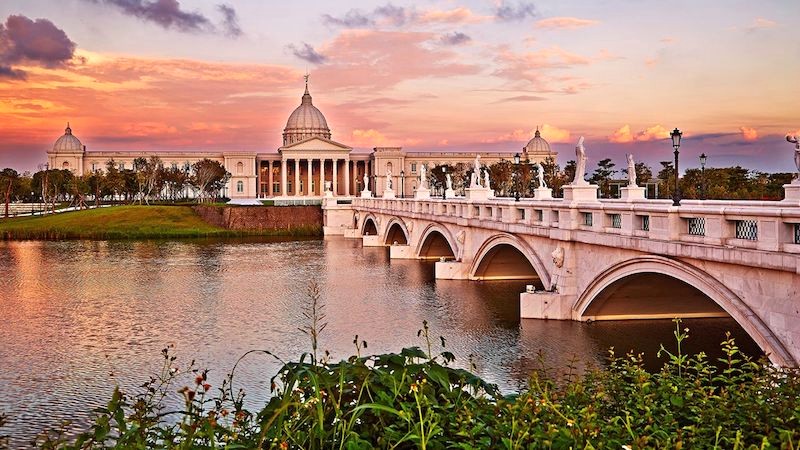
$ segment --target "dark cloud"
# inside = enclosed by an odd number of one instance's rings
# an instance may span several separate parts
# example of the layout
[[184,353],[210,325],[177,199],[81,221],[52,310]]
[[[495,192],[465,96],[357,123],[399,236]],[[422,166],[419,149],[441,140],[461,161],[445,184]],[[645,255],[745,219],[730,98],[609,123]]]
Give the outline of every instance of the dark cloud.
[[231,6],[224,4],[220,4],[216,7],[223,15],[222,29],[227,36],[236,38],[241,36],[243,32],[239,25],[237,13]]
[[293,55],[300,59],[313,64],[322,64],[328,59],[323,55],[315,50],[312,46],[307,43],[303,42],[299,47],[293,44],[288,44],[287,49],[291,51]]
[[448,33],[441,36],[440,40],[443,44],[450,45],[461,45],[471,41],[471,37],[461,32],[455,32],[451,33]]
[[341,18],[334,17],[328,14],[324,14],[322,17],[324,22],[328,25],[345,27],[346,28],[359,28],[371,26],[375,23],[371,18],[357,10],[350,10]]
[[214,28],[209,19],[197,12],[189,12],[182,10],[178,0],[85,0],[95,3],[102,3],[116,7],[124,13],[159,25],[166,29],[176,29],[187,32],[212,31]]
[[513,5],[510,3],[502,2],[498,5],[495,11],[495,17],[501,21],[519,21],[529,17],[533,17],[537,16],[536,6],[532,3],[523,1]]
[[370,13],[365,13],[359,10],[353,9],[349,10],[343,17],[334,17],[328,14],[322,16],[323,22],[329,25],[350,28],[362,28],[374,26],[380,20],[387,22],[394,26],[402,26],[414,20],[418,15],[412,10],[387,3],[386,5],[377,7]]
[[76,46],[74,42],[69,39],[65,32],[54,25],[51,21],[44,19],[33,20],[21,15],[10,15],[4,24],[0,24],[0,78],[15,79],[23,79],[27,76],[24,71],[15,69],[11,65],[22,63],[51,68],[63,66],[73,58]]

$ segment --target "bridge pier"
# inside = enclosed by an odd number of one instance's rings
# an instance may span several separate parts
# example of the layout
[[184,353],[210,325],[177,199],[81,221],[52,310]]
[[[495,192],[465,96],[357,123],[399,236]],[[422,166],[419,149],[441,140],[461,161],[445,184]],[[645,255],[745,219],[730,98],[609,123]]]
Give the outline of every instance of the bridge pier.
[[574,295],[561,294],[552,292],[538,291],[536,292],[524,292],[520,294],[520,318],[526,319],[580,320],[573,317],[572,306],[578,298]]
[[435,264],[435,279],[454,280],[465,280],[469,279],[469,266],[461,262],[453,261],[437,261]]
[[383,237],[378,235],[364,235],[362,238],[362,247],[383,247],[387,245],[383,242]]
[[416,255],[413,247],[408,245],[392,245],[389,247],[390,251],[390,259],[418,259]]

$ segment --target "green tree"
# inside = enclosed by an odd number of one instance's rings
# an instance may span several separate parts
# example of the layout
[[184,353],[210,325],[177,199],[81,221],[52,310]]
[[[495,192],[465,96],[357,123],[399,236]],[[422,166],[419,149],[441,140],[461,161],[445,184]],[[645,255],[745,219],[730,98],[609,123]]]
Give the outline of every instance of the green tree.
[[616,171],[614,168],[616,166],[609,157],[598,161],[597,166],[590,180],[599,185],[601,196],[607,198],[610,196],[610,181]]
[[193,164],[193,174],[190,179],[190,184],[197,189],[201,201],[210,200],[219,194],[219,192],[225,185],[231,176],[219,162],[207,159],[204,159]]
[[16,170],[9,168],[4,168],[0,173],[0,192],[3,192],[5,208],[5,218],[9,217],[9,206],[12,196],[19,181],[19,175]]

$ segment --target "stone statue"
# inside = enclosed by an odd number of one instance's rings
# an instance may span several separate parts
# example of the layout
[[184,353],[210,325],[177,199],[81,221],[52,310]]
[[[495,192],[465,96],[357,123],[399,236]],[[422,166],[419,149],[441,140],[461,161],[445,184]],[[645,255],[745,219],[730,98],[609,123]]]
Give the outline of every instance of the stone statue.
[[798,182],[800,182],[800,136],[793,136],[787,135],[786,140],[791,143],[795,144],[794,160],[798,173]]
[[328,180],[325,180],[324,183],[325,191],[331,191],[332,189],[332,182]]
[[538,187],[541,188],[547,188],[547,186],[544,179],[544,169],[540,162],[539,164],[537,161],[536,165],[537,167]]
[[419,169],[420,183],[420,189],[427,190],[429,190],[429,182],[427,178],[426,170],[426,166],[423,164],[421,164]]
[[627,154],[627,159],[628,167],[627,171],[628,179],[628,187],[637,187],[637,177],[635,167],[635,163],[632,154]]
[[365,173],[363,177],[363,191],[369,191],[369,178],[367,174]]
[[448,190],[452,190],[452,179],[451,174],[447,173],[446,176],[446,189]]
[[586,158],[585,148],[583,144],[584,140],[584,136],[581,136],[578,141],[576,148],[576,167],[575,176],[572,185],[588,185],[588,182],[584,178],[585,173],[586,169],[586,164],[587,156]]
[[386,185],[385,189],[391,191],[392,189],[392,174],[391,170],[387,170],[386,177]]
[[480,172],[480,155],[476,154],[475,159],[473,163],[473,170],[470,181],[470,188],[479,188],[480,186],[479,182]]
[[489,171],[488,167],[484,169],[484,187],[487,189],[491,190],[490,177]]

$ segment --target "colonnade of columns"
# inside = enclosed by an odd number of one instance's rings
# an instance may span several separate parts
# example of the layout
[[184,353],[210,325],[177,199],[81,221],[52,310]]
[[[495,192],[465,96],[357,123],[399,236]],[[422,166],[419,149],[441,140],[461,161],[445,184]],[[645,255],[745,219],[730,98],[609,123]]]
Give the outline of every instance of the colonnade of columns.
[[[331,191],[334,196],[344,196],[357,195],[363,188],[362,178],[365,173],[371,175],[369,161],[354,161],[349,159],[333,158],[287,158],[279,160],[258,160],[258,197],[321,196],[325,194],[325,181],[331,182]],[[339,173],[341,169],[343,176],[340,181]]]

